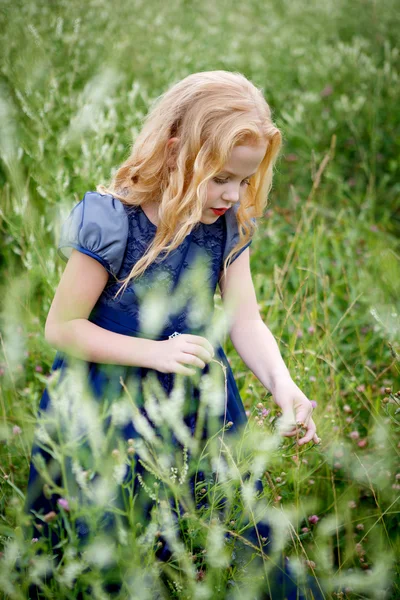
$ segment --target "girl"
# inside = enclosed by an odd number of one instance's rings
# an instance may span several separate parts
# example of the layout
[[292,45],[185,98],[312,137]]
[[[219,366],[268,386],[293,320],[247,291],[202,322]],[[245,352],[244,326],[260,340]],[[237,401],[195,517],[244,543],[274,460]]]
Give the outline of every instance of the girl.
[[[233,432],[246,423],[246,415],[228,360],[218,340],[213,340],[208,326],[214,308],[213,299],[217,284],[230,321],[229,334],[235,348],[248,367],[272,394],[286,421],[285,436],[296,436],[299,445],[319,441],[312,415],[312,404],[292,380],[272,335],[260,316],[250,273],[249,249],[258,219],[263,215],[272,183],[273,168],[281,146],[281,134],[271,120],[271,111],[261,92],[241,74],[223,71],[210,71],[189,75],[160,97],[148,115],[128,158],[116,171],[109,186],[98,186],[97,191],[88,191],[63,224],[59,246],[60,256],[68,261],[52,303],[45,326],[45,339],[58,350],[52,369],[65,371],[68,356],[86,361],[88,382],[97,399],[121,390],[122,380],[135,379],[139,384],[139,398],[148,375],[155,375],[166,394],[171,394],[177,376],[181,375],[192,398],[191,408],[185,416],[185,423],[194,433],[200,377],[208,373],[214,356],[224,365],[227,379],[224,418]],[[43,492],[43,484],[33,460],[40,454],[48,464],[51,456],[34,442],[25,509],[32,514],[51,516],[60,512],[59,495]],[[194,279],[185,287],[176,302],[175,290],[199,262],[206,266],[206,274],[197,290]],[[152,315],[142,301],[145,294],[153,291],[168,301]],[[39,409],[44,414],[51,406],[49,391],[45,389]],[[138,438],[138,433],[130,421],[123,431],[126,439]],[[44,534],[48,518],[34,531],[37,537]],[[299,440],[299,423],[305,429]],[[80,535],[88,531],[83,524]]]

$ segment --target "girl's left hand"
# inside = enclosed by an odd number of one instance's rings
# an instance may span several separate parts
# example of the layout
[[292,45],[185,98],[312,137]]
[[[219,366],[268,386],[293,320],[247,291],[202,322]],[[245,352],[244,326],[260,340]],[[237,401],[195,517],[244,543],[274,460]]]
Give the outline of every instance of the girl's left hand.
[[306,431],[305,435],[298,440],[298,445],[304,445],[312,440],[316,445],[321,441],[316,432],[316,426],[312,418],[313,407],[311,402],[291,379],[281,383],[274,389],[273,397],[275,402],[280,408],[282,412],[282,419],[288,423],[287,427],[280,433],[286,437],[298,436],[298,427],[304,427]]

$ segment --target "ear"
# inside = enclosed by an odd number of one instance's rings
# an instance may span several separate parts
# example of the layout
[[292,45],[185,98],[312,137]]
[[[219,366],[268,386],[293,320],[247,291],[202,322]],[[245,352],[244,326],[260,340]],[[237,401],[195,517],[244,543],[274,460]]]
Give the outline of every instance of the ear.
[[169,157],[167,160],[167,166],[173,169],[176,165],[176,158],[178,146],[179,138],[175,137],[173,137],[168,140],[166,145],[167,153]]

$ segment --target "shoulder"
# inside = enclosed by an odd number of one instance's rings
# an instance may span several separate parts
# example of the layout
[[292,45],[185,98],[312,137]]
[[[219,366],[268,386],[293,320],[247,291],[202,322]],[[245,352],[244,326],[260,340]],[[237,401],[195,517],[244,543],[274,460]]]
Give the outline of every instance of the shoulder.
[[[238,233],[238,225],[237,214],[239,207],[239,203],[234,204],[225,214],[225,220],[228,233],[229,232]],[[251,217],[252,224],[256,225],[256,219]]]
[[71,248],[75,248],[98,259],[111,272],[115,274],[120,268],[127,241],[129,228],[128,216],[125,210],[125,206],[121,201],[109,194],[103,194],[96,191],[87,191],[80,202],[73,207],[68,217],[62,225],[60,238],[58,247],[60,255],[64,258],[70,257]]
[[[238,225],[237,214],[239,208],[239,204],[237,203],[230,209],[225,213],[226,235],[225,246],[223,256],[223,263],[233,248],[238,244],[240,237],[239,229]],[[253,242],[251,238],[250,241],[240,250],[242,251]],[[251,220],[254,226],[256,226],[256,219],[252,218]],[[239,256],[240,253],[234,257],[232,261]]]
[[125,209],[125,205],[118,199],[109,194],[103,194],[96,191],[87,191],[80,202],[74,208],[72,212],[76,212],[80,223],[74,224],[79,226],[79,231],[85,230],[86,234],[98,230],[101,234],[113,237],[116,236],[126,237],[128,232],[128,217]]
[[126,213],[125,206],[121,201],[110,194],[105,194],[95,191],[87,191],[84,195],[82,201],[84,211],[100,211],[99,215],[104,214],[125,220],[127,218]]

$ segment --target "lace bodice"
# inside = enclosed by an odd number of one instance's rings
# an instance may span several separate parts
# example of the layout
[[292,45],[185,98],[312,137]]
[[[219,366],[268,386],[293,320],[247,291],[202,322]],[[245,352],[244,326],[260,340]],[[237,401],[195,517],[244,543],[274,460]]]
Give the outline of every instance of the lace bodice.
[[[109,273],[109,279],[90,316],[90,320],[122,332],[126,330],[140,332],[149,337],[164,332],[201,329],[210,319],[214,308],[213,299],[225,258],[238,241],[239,236],[236,218],[237,206],[234,206],[212,224],[198,223],[180,245],[165,258],[152,263],[141,277],[130,282],[125,291],[114,298],[121,284],[115,278],[123,279],[128,275],[135,264],[143,255],[154,238],[157,228],[149,219],[140,206],[128,206],[112,196],[89,191],[73,209],[62,226],[58,249],[59,255],[66,261],[74,248],[92,257],[102,264]],[[251,241],[233,257],[238,258]]]

